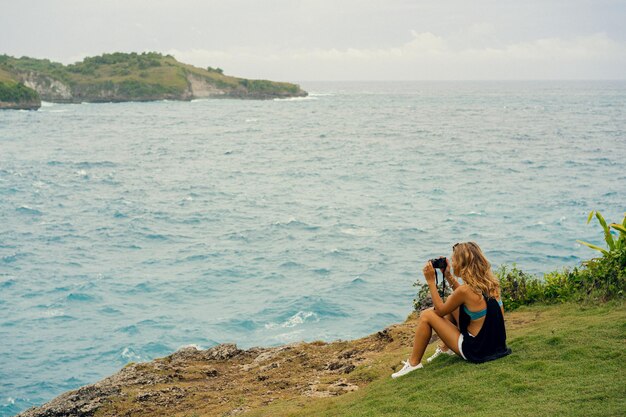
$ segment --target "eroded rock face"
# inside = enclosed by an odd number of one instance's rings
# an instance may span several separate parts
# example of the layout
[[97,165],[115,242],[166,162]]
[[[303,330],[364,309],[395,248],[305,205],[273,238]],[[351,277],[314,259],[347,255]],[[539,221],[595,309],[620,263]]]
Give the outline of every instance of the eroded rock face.
[[186,76],[189,86],[189,90],[188,94],[189,98],[206,98],[220,96],[224,96],[226,93],[226,91],[215,86],[211,84],[204,78],[191,73],[188,73]]
[[29,409],[18,415],[21,417],[92,417],[98,408],[111,397],[120,394],[121,387],[100,383],[83,387],[77,390],[68,392],[47,403],[42,406]]
[[38,92],[43,101],[68,102],[72,102],[73,98],[71,87],[63,82],[35,73],[32,72],[21,74],[21,80],[25,86],[30,88]]
[[235,344],[221,344],[205,350],[192,346],[183,347],[171,355],[148,362],[128,365],[115,374],[98,382],[64,394],[41,406],[26,410],[18,417],[90,417],[96,414],[100,417],[152,417],[188,414],[211,415],[236,415],[280,400],[303,397],[330,397],[353,391],[370,381],[363,377],[351,379],[353,372],[390,346],[398,338],[398,330],[392,327],[364,338],[352,341],[298,343],[268,348],[239,349]]

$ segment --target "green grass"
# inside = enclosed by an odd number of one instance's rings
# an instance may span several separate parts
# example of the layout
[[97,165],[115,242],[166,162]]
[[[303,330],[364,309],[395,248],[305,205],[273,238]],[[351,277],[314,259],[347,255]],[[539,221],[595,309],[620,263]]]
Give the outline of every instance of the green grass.
[[16,81],[15,77],[10,73],[0,68],[0,82],[7,83],[15,83]]
[[[507,316],[508,342],[514,354],[499,360],[479,365],[467,363],[456,357],[439,358],[432,364],[396,380],[391,380],[392,366],[409,355],[410,345],[400,356],[397,351],[367,368],[354,371],[355,376],[364,376],[375,381],[361,390],[335,398],[314,400],[304,399],[297,403],[286,401],[245,415],[250,416],[359,416],[500,416],[622,416],[626,414],[626,368],[625,364],[626,310],[622,299],[601,305],[579,305],[571,303],[551,306],[539,305],[524,307]],[[434,350],[432,345],[426,354]]]

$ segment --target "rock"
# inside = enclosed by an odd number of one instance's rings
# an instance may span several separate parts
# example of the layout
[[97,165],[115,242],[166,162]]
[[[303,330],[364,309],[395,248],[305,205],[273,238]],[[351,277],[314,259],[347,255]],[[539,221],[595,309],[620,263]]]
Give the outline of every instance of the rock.
[[278,363],[274,362],[267,365],[261,367],[258,369],[262,372],[277,368],[280,366]]
[[159,396],[159,394],[155,392],[141,392],[136,396],[135,401],[138,402],[142,402],[149,401]]
[[195,360],[200,360],[204,359],[203,352],[194,346],[186,346],[181,348],[177,351],[167,357],[174,362],[186,361]]
[[338,371],[342,373],[349,373],[353,371],[356,367],[353,363],[339,362],[332,362],[327,364],[325,369],[329,370],[330,371]]
[[41,100],[30,100],[28,101],[18,101],[14,102],[4,101],[0,101],[0,110],[4,109],[9,110],[38,110],[41,106]]
[[120,387],[103,386],[99,383],[86,386],[73,391],[68,392],[47,403],[40,407],[34,407],[27,410],[17,415],[20,417],[89,417],[93,416],[98,408],[112,396],[119,395],[121,391]]
[[348,359],[359,353],[359,351],[355,349],[354,349],[341,353],[338,357],[342,359]]
[[326,369],[331,370],[336,370],[341,368],[345,365],[343,363],[339,362],[333,362],[328,364],[327,363]]
[[302,392],[303,395],[311,397],[319,398],[323,398],[340,395],[347,392],[355,391],[359,389],[357,385],[349,383],[345,379],[341,379],[334,383],[329,385],[323,384],[319,384],[319,379],[310,384],[306,390]]
[[221,344],[209,349],[208,349],[203,352],[204,357],[209,360],[215,360],[220,361],[229,359],[234,357],[242,353],[243,351],[237,348],[236,344]]
[[345,366],[344,365],[343,372],[347,374],[353,371],[356,367],[355,365],[350,363]]
[[258,363],[271,360],[283,352],[292,349],[292,345],[280,346],[282,347],[272,348],[268,349],[258,355],[254,360],[255,363]]
[[391,343],[393,341],[393,337],[390,334],[389,329],[384,329],[384,330],[377,332],[376,337],[377,339],[387,343]]

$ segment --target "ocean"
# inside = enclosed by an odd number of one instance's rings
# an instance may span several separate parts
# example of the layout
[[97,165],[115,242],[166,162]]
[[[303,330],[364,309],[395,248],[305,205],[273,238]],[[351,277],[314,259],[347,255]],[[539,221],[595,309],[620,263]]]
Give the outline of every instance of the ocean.
[[300,341],[360,338],[406,318],[412,309],[416,281],[422,281],[421,269],[426,259],[450,254],[453,243],[471,240],[479,243],[494,267],[512,263],[534,275],[574,265],[597,255],[575,239],[603,243],[598,224],[585,224],[589,210],[599,210],[611,221],[621,220],[626,210],[626,81],[539,81],[535,82],[303,82],[310,97],[270,101],[196,100],[189,102],[78,104],[46,104],[38,111],[1,111],[0,121],[0,417],[6,417],[114,373],[129,362],[147,361],[191,344],[203,348],[232,341],[240,347],[269,346]]

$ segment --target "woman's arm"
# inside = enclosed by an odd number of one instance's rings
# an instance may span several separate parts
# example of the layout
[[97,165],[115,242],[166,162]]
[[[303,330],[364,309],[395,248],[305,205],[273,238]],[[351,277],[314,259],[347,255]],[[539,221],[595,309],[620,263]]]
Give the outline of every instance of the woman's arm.
[[452,288],[454,290],[461,286],[460,285],[457,280],[449,271],[449,269],[446,269],[446,271],[444,274],[445,277]]
[[443,272],[445,278],[448,282],[454,291],[455,290],[460,286],[460,285],[456,279],[452,274],[450,271],[450,262],[446,257],[446,267],[444,271]]
[[433,302],[435,312],[442,317],[457,309],[465,301],[465,286],[460,286],[457,281],[457,287],[444,303],[439,294],[437,288],[435,281],[435,272],[429,260],[424,267],[423,271],[427,284],[428,284]]

